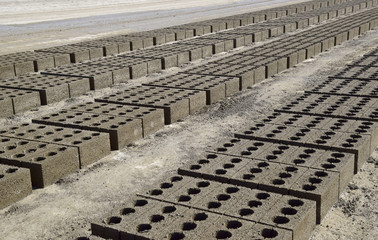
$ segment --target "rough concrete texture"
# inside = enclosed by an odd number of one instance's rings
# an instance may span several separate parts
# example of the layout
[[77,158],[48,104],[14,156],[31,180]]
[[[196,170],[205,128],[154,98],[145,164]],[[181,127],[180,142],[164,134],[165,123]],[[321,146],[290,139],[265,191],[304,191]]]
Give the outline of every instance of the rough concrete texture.
[[[346,140],[342,138],[345,137],[340,135],[339,138],[343,140],[348,147],[354,147],[355,144],[357,149],[358,147],[360,151],[365,150],[368,148],[366,144],[364,138],[361,142],[358,138],[363,138],[359,135],[348,135]],[[267,74],[266,72],[266,77],[268,77],[278,72],[279,66],[281,63],[281,66],[283,62],[279,63],[275,60],[274,59],[273,63],[267,63],[266,68]],[[307,54],[305,55],[307,58],[312,56],[315,52],[319,52],[319,50],[315,50],[315,47],[316,46],[312,45],[307,47],[304,51]],[[337,44],[343,42],[345,38],[345,34],[341,33],[337,33],[335,40]],[[234,234],[229,231],[223,231],[222,230],[221,235],[218,230],[216,233],[216,238],[224,238],[224,236],[229,236],[229,234]],[[156,225],[157,227],[158,228],[154,229],[155,232],[152,231],[146,234],[146,236],[152,236],[149,234],[160,234],[159,232],[160,226],[164,228],[164,224],[160,225]],[[207,32],[206,28],[202,27],[203,28],[197,28],[194,30],[200,34],[203,34]],[[245,229],[240,229],[232,236],[240,236],[245,235],[244,233]],[[243,45],[242,40],[242,39],[237,38],[239,39],[234,39],[235,46],[242,45]],[[272,172],[273,172],[272,176],[277,173],[281,173],[278,168],[274,169],[275,168],[272,168]],[[182,62],[183,64],[186,60],[185,61],[186,55],[184,54],[180,56],[182,57]],[[192,98],[190,103],[194,103],[197,99]],[[199,234],[196,232],[194,233],[190,233],[189,236],[195,236],[195,234]],[[198,230],[201,234],[207,227],[208,226],[204,227],[202,231]],[[337,178],[337,180],[335,184],[339,184],[339,180]],[[344,12],[340,10],[340,14],[344,14]],[[366,29],[368,27],[364,26],[360,28],[362,28]],[[244,45],[246,42],[246,38],[244,38]],[[240,25],[243,25],[243,22],[241,20]],[[295,149],[291,151],[296,151],[295,148],[288,148],[293,149]],[[300,175],[305,176],[305,172]],[[179,57],[178,55],[178,63],[180,62]],[[339,175],[335,173],[334,176],[339,176]],[[288,173],[285,173],[285,177],[286,177]],[[212,234],[208,234],[209,236],[213,236]],[[270,17],[266,16],[267,19],[272,17]],[[280,175],[281,178],[285,178],[284,177]],[[273,66],[277,64],[277,67]],[[318,136],[318,133],[314,135]],[[145,232],[144,231],[142,235],[146,233]],[[294,234],[295,237],[298,234]],[[313,23],[316,22],[312,20]],[[239,238],[241,237],[237,237],[235,238]],[[371,146],[368,147],[371,148]],[[333,175],[332,172],[331,175]],[[318,181],[317,184],[319,184]],[[222,220],[219,221],[222,222]],[[190,52],[189,55],[190,57]],[[333,143],[332,141],[331,144]]]
[[[11,103],[6,105],[4,104],[6,108],[2,114],[6,117],[26,111],[39,106],[41,105],[41,102],[39,93],[34,91],[28,90],[15,89],[3,88],[0,87],[0,98],[4,101],[6,101],[6,99],[10,99]],[[9,114],[11,109],[12,111],[13,109],[13,114]]]
[[119,104],[115,104],[99,102],[85,102],[87,103],[76,105],[66,110],[81,112],[94,113],[104,115],[108,115],[141,119],[143,127],[143,136],[145,137],[150,134],[154,133],[164,127],[164,109],[142,107],[138,106],[131,106]]
[[77,150],[75,148],[37,142],[6,137],[1,137],[2,146],[1,147],[0,163],[7,165],[25,168],[29,168],[30,172],[31,180],[33,187],[43,187],[55,183],[60,178],[79,169],[79,159]]
[[4,88],[18,89],[39,92],[40,101],[42,105],[45,105],[63,100],[64,99],[81,95],[89,91],[89,83],[87,79],[83,78],[75,77],[53,76],[35,74],[30,75],[22,76],[12,79],[0,80],[0,86]]
[[30,171],[28,169],[9,166],[0,164],[0,209],[4,208],[13,203],[25,197],[31,193],[32,187],[30,175]]
[[190,114],[200,111],[206,104],[206,93],[201,91],[195,90],[175,89],[162,87],[144,86],[140,86],[129,89],[126,91],[121,91],[111,95],[95,100],[98,102],[105,102],[110,103],[157,108],[164,109],[165,124],[170,124],[186,117]]
[[109,135],[111,149],[116,150],[120,149],[142,138],[142,123],[141,119],[134,119],[127,117],[116,116],[95,114],[95,113],[78,112],[66,110],[63,110],[37,119],[33,119],[34,124],[35,123],[79,129],[82,129],[92,131],[108,133]]
[[229,96],[234,94],[239,91],[239,80],[236,78],[231,78],[216,76],[206,76],[202,75],[188,74],[180,73],[172,76],[154,81],[144,85],[154,86],[158,86],[174,88],[180,89],[199,90],[206,92],[206,101],[207,105],[209,105],[222,100]]
[[90,90],[94,90],[103,88],[108,87],[112,85],[114,81],[113,75],[117,75],[120,72],[126,71],[126,75],[125,73],[124,76],[128,77],[128,69],[120,67],[114,67],[102,66],[96,65],[92,66],[84,64],[77,64],[73,65],[69,65],[54,69],[48,69],[42,72],[42,75],[64,76],[67,77],[75,77],[89,79]]
[[292,239],[308,239],[312,232],[315,227],[316,213],[316,205],[314,201],[303,199],[294,198],[289,196],[283,196],[274,206],[264,217],[260,222],[266,224],[267,224],[292,231]]
[[223,216],[198,209],[191,209],[186,207],[144,198],[140,197],[133,200],[131,206],[122,208],[118,213],[107,218],[104,223],[96,224],[91,224],[95,235],[110,239],[196,239],[200,238],[213,239],[224,239],[229,238],[236,239],[240,239],[244,237],[254,238],[291,239],[292,235],[289,231],[230,217]]
[[[43,143],[50,143],[77,148],[80,162],[79,163],[81,167],[91,164],[110,154],[110,143],[108,135],[106,133],[94,132],[80,129],[76,129],[29,123],[14,126],[8,129],[0,130],[0,136],[16,138],[27,140],[37,141]],[[97,146],[94,149],[93,146]]]

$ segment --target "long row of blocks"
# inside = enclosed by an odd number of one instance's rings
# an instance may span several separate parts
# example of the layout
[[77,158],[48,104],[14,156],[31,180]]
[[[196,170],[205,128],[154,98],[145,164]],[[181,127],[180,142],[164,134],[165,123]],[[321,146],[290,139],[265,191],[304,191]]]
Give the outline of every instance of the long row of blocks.
[[[8,193],[2,195],[0,207],[4,207],[30,193],[32,187],[43,187],[55,182],[60,178],[100,159],[109,154],[111,150],[121,149],[139,139],[160,129],[166,124],[175,122],[202,109],[207,104],[211,104],[227,97],[246,87],[240,75],[224,76],[190,73],[179,73],[179,74],[162,79],[144,86],[137,87],[123,91],[98,99],[93,103],[88,103],[76,106],[33,120],[33,123],[20,125],[7,130],[0,131],[2,145],[0,151],[0,164],[10,166],[4,172],[19,172],[14,169],[21,169],[23,174],[18,185],[14,184],[19,191],[7,191],[7,187],[11,183],[8,177],[13,175],[3,174],[1,191]],[[49,88],[42,88],[39,93],[48,102],[49,96],[58,98],[62,95],[73,94],[81,94],[89,83],[80,77],[80,81],[76,79],[67,85],[62,84],[53,91]],[[344,23],[353,22],[358,27],[364,21],[371,24],[371,11],[365,11],[357,16],[353,15],[340,21]],[[351,146],[347,153],[351,152],[356,155],[356,162],[362,162],[357,156],[359,150]],[[337,22],[324,25],[328,30],[340,26]],[[42,84],[43,80],[35,80],[31,87]],[[256,75],[254,72],[253,81],[248,84],[254,84]],[[24,175],[25,169],[29,169],[29,175]],[[305,36],[311,36],[311,32],[307,31]],[[16,83],[20,85],[26,84],[21,81]],[[287,193],[288,188],[279,193]],[[313,28],[315,33],[319,28]],[[30,181],[24,181],[30,176]],[[236,61],[231,57],[230,62]],[[241,57],[249,55],[240,54]],[[45,78],[50,76],[40,75]],[[264,66],[266,72],[268,67]],[[335,147],[336,151],[340,147]]]
[[[70,64],[117,54],[167,43],[195,37],[228,29],[232,29],[242,26],[285,16],[313,10],[344,3],[348,1],[333,1],[313,1],[303,4],[293,4],[288,6],[275,8],[264,11],[260,11],[205,21],[159,29],[143,32],[104,38],[90,41],[84,41],[78,43],[30,51],[11,54],[0,56],[0,78],[7,78],[21,75],[32,72],[37,72],[47,68],[55,67]],[[361,3],[361,8],[370,7],[374,2]]]
[[[308,239],[316,225],[320,223],[350,181],[378,144],[377,119],[356,119],[347,115],[336,115],[320,116],[303,112],[290,113],[277,109],[263,119],[259,119],[227,141],[209,150],[200,157],[179,168],[177,174],[168,176],[166,180],[139,194],[109,213],[103,220],[92,223],[92,234],[107,239],[269,239]],[[378,87],[371,80],[341,79],[330,78],[321,82],[310,90],[301,95],[289,100],[289,104],[306,105],[310,103],[331,106],[335,103],[342,105],[356,107],[376,108],[378,104],[376,94],[369,95],[372,89],[360,87],[370,83],[370,87]],[[378,60],[377,48],[356,62],[360,64],[368,55],[370,60],[366,65]],[[358,91],[364,96],[353,94],[348,95],[344,88],[351,89],[355,86],[359,87]],[[332,89],[332,92],[316,92],[320,87]]]
[[[244,46],[314,24],[342,15],[341,13],[329,14],[338,9],[343,9],[347,6],[353,6],[352,13],[377,4],[373,1],[371,5],[359,0],[318,9],[309,9],[305,12],[270,20],[266,22],[243,26],[238,28],[220,32],[153,48],[130,52],[130,53],[93,60],[78,64],[44,70],[41,74],[34,74],[13,78],[0,80],[0,117],[8,117],[33,108],[84,94],[89,91],[107,87],[165,69],[177,66],[221,52]],[[366,19],[370,18],[369,22],[360,19],[349,28],[347,33],[340,30],[345,30],[345,23],[338,29],[334,27],[329,30],[320,31],[317,35],[310,38],[306,35],[296,38],[288,38],[286,44],[277,44],[261,49],[255,49],[251,52],[241,53],[254,58],[254,70],[250,66],[242,68],[222,70],[218,72],[228,76],[243,75],[238,78],[246,78],[242,87],[244,89],[252,84],[294,65],[299,62],[344,41],[355,37],[376,26],[378,21],[374,16],[374,10]],[[236,63],[229,59],[213,63],[215,64],[229,65]],[[247,62],[239,56],[234,56],[245,65],[249,65],[253,62]],[[19,104],[26,96],[32,100],[27,104]],[[207,73],[206,69],[199,68],[200,73]],[[263,71],[266,64],[267,72]]]
[[[9,131],[2,131],[1,135],[12,140],[10,145],[4,146],[4,149],[17,150],[16,152],[3,151],[11,160],[6,162],[15,166],[31,168],[32,183],[33,187],[43,187],[52,183],[61,177],[86,165],[90,164],[107,155],[110,150],[117,150],[163,127],[164,124],[169,124],[185,117],[190,114],[200,110],[207,104],[211,104],[231,95],[241,89],[242,84],[237,76],[226,77],[222,76],[207,76],[182,73],[149,84],[150,86],[139,87],[105,97],[101,99],[96,99],[97,103],[89,103],[63,110],[48,116],[33,120],[36,124],[27,124],[13,128]],[[31,141],[35,144],[42,142],[52,148],[58,149],[60,145],[76,149],[77,155],[71,166],[66,166],[57,173],[51,173],[47,166],[56,162],[46,164],[35,159],[45,159],[44,155],[52,154],[39,151],[35,154],[38,145],[33,145],[34,148],[16,147],[25,145],[23,140]],[[40,92],[46,102],[53,97],[60,98],[61,95],[74,94],[80,95],[80,91],[86,90],[84,78],[70,83],[68,87],[60,85],[55,89],[45,89]],[[89,147],[93,144],[99,145],[97,152],[91,152]],[[31,164],[22,164],[19,159],[33,159]],[[64,158],[66,151],[59,151],[57,161]],[[41,134],[34,134],[46,128]],[[14,136],[21,141],[15,142]],[[28,103],[33,103],[30,97]],[[20,81],[19,85],[26,84]],[[33,86],[39,84],[29,84]]]

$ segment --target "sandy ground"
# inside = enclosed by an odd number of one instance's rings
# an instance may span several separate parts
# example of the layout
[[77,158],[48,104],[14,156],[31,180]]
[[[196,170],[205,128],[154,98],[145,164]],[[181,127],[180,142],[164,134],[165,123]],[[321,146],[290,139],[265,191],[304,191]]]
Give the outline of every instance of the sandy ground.
[[71,0],[67,1],[51,0],[22,0],[16,1],[0,0],[0,54],[4,54],[37,49],[102,37],[160,28],[243,13],[305,1],[307,0],[211,0],[204,1],[196,0],[112,0],[105,1],[85,0]]
[[[378,30],[352,41],[346,43],[301,64],[221,102],[208,107],[202,113],[191,116],[182,121],[165,127],[157,133],[137,142],[132,146],[115,152],[89,167],[81,170],[62,179],[57,183],[44,189],[35,190],[31,195],[11,206],[0,211],[0,225],[1,239],[73,239],[78,236],[90,236],[90,223],[104,218],[108,212],[126,202],[129,197],[174,173],[178,167],[199,156],[206,149],[231,136],[236,131],[256,119],[265,116],[274,108],[278,107],[283,100],[306,89],[318,80],[326,77],[378,45]],[[376,151],[371,159],[355,177],[336,205],[331,210],[322,224],[316,228],[312,240],[347,239],[373,239],[377,232],[378,209],[377,170],[378,153]],[[114,91],[149,81],[167,74],[174,74],[180,68],[174,68],[169,70],[113,87],[90,93],[84,96],[46,106],[9,119],[0,119],[0,126],[5,127],[22,122],[27,122],[31,119],[77,103],[81,103]],[[209,59],[187,64],[186,68],[208,61]],[[226,54],[221,54],[214,57],[219,57]]]

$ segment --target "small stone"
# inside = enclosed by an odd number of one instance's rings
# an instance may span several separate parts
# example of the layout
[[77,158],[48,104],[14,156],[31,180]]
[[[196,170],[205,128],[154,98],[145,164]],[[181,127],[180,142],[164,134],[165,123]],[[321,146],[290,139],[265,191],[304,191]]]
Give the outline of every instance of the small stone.
[[349,189],[354,190],[358,189],[359,187],[355,184],[351,183],[349,184],[348,185]]

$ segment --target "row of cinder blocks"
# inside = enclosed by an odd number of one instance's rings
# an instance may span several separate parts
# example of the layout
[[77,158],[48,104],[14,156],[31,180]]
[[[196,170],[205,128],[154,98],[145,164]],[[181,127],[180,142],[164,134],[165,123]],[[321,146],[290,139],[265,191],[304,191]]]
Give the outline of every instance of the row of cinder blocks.
[[[288,103],[280,109],[276,109],[277,112],[296,113],[307,115],[320,116],[324,117],[331,116],[341,118],[359,120],[373,121],[377,121],[376,116],[370,115],[376,107],[377,100],[378,99],[364,96],[359,97],[357,96],[344,96],[325,94],[320,93],[318,98],[313,98],[318,102],[311,102],[309,99],[309,102],[303,101],[307,98],[298,97],[297,102],[296,100]],[[337,102],[333,104],[332,103],[328,104],[326,102],[328,96],[334,96],[333,99],[337,99]],[[355,101],[354,105],[342,104],[349,101]],[[312,96],[316,96],[319,94],[315,91]]]
[[[205,157],[195,163],[191,163],[178,169],[180,174],[197,178],[240,186],[253,189],[257,189],[271,193],[275,193],[294,196],[300,198],[310,200],[316,202],[316,223],[320,223],[328,211],[337,200],[339,195],[344,189],[353,176],[353,155],[338,158],[344,163],[338,164],[337,168],[331,170],[317,167],[328,163],[324,160],[319,159],[322,157],[332,157],[332,155],[343,155],[343,154],[327,152],[323,153],[310,148],[294,149],[290,149],[285,157],[279,157],[293,160],[298,155],[311,155],[306,158],[309,166],[303,166],[272,161],[264,161],[256,159],[252,157],[243,157],[239,155],[226,155],[211,153],[209,154],[210,158]],[[281,151],[285,152],[285,149],[281,150],[285,145],[281,145],[280,149],[276,145],[266,149],[266,153]],[[171,201],[171,196],[163,196],[167,201]],[[239,210],[235,205],[231,205],[235,210]],[[294,156],[290,157],[290,152],[294,152]],[[253,147],[253,141],[248,141],[252,145],[248,145]],[[255,216],[251,214],[254,217],[264,217],[260,215]]]
[[248,128],[240,133],[234,135],[241,138],[260,140],[281,143],[298,146],[302,146],[323,149],[329,149],[342,152],[350,152],[355,154],[355,173],[360,168],[374,150],[377,143],[377,129],[371,129],[371,132],[364,133],[354,132],[342,132],[335,130],[329,130],[297,127],[293,126],[290,126],[266,124],[265,126],[253,131]]
[[29,90],[14,89],[2,88],[0,86],[0,117],[9,117],[16,114],[29,110],[33,108],[41,105],[40,98],[38,92],[34,92]]
[[28,51],[29,52],[14,53],[0,56],[0,79],[4,79],[26,74],[32,72],[37,72],[47,68],[59,67],[65,65],[70,64],[70,58],[68,54],[56,54],[40,52],[36,52]]
[[41,124],[72,128],[73,129],[81,129],[107,133],[112,150],[117,150],[142,138],[158,130],[164,126],[164,112],[160,109],[141,107],[136,107],[113,104],[99,103],[88,103],[77,106],[33,120],[33,122]]
[[[158,48],[145,51],[136,52],[118,57],[111,57],[87,62],[82,65],[73,65],[45,71],[44,74],[84,78],[83,79],[65,78],[67,84],[62,87],[59,82],[57,86],[56,80],[60,80],[63,78],[29,76],[10,83],[6,81],[2,86],[10,87],[12,88],[39,91],[41,96],[41,103],[45,104],[82,94],[88,91],[110,86],[114,84],[126,81],[129,79],[141,77],[147,74],[209,56],[217,52],[226,50],[245,45],[247,40],[246,36],[240,35],[240,39],[232,37],[236,35],[231,32],[226,35],[229,40],[225,39],[225,42],[219,42],[217,38],[218,43],[209,45],[180,44],[166,45]],[[307,49],[302,41],[296,45],[292,43],[288,46],[301,48],[298,53],[293,53],[293,49],[288,49],[284,51],[291,56],[285,55],[281,52],[277,54],[277,68],[274,61],[269,63],[266,67],[265,77],[261,66],[253,72],[246,75],[256,75],[248,83],[244,83],[244,88],[250,86],[253,82],[258,82],[278,72],[282,71],[298,62],[310,57],[320,52],[321,43],[311,44]],[[31,80],[36,87],[20,86],[20,83],[24,84],[26,80]],[[211,37],[210,39],[203,38],[200,42],[211,41]],[[266,55],[272,56],[272,53],[252,53]],[[246,70],[237,69],[238,74],[241,71],[245,75]],[[265,38],[268,37],[269,31],[267,29]],[[50,94],[57,93],[56,89],[60,89],[59,94]],[[89,90],[87,81],[85,80],[89,78]],[[287,64],[285,64],[285,58],[287,58]],[[230,42],[229,47],[226,41]],[[252,38],[247,41],[252,42]],[[43,83],[40,85],[41,78]],[[330,47],[328,43],[326,48]],[[192,42],[196,42],[193,38]],[[34,78],[38,78],[37,82]]]
[[[127,116],[123,116],[124,121],[119,119],[122,117],[109,114],[97,114],[87,113],[85,108],[81,110],[69,110],[48,116],[43,119],[37,119],[33,121],[38,122],[40,121],[48,124],[77,129],[85,129],[100,132],[105,132],[109,134],[109,140],[113,149],[118,149],[119,147],[136,140],[142,135],[144,130],[143,123],[145,119],[140,117],[130,118]],[[37,163],[30,164],[32,170],[32,179],[35,186],[44,186],[53,182],[58,178],[64,175],[73,169],[57,173],[52,171],[49,164],[45,165]],[[176,103],[178,93],[175,89],[163,91],[161,87],[159,90],[154,90],[156,95],[160,96],[159,103],[162,99],[162,95],[166,96],[168,91],[170,91],[170,99],[165,99],[164,107],[156,103],[157,98],[153,103],[149,102],[145,103],[144,99],[139,99],[131,98],[132,102],[121,100],[122,104],[133,105],[147,104],[152,107],[157,108],[169,109],[169,116],[172,112],[170,106]],[[203,107],[205,98],[206,86],[201,86],[202,95],[197,91],[192,92],[178,97],[183,97],[189,99],[189,113],[194,112]],[[85,146],[78,147],[68,146],[73,153],[77,151],[77,159],[74,161],[79,167],[93,161],[91,157],[81,153],[85,152]],[[58,157],[54,157],[55,160],[50,160],[56,164],[61,164],[62,158],[60,152]],[[16,164],[12,156],[5,156],[7,164]],[[37,157],[40,161],[44,161],[45,156],[43,151],[39,151]],[[55,156],[57,152],[50,152],[46,156]],[[138,127],[131,126],[131,123],[138,123]],[[237,81],[233,80],[233,87],[237,86]],[[58,147],[49,143],[52,149]],[[176,119],[179,119],[187,115],[183,114]],[[104,145],[104,152],[107,153],[107,147]],[[111,84],[114,84],[114,77],[112,76]],[[62,152],[66,151],[66,147],[62,147]],[[84,120],[90,123],[91,124],[83,124]],[[22,160],[28,161],[24,157],[20,156]],[[44,89],[43,84],[39,84],[42,89]],[[182,109],[179,110],[174,113],[180,113]],[[80,141],[74,141],[78,145]],[[41,168],[41,170],[35,170],[35,168]],[[126,95],[126,97],[132,97],[132,93],[130,96]],[[116,99],[117,104],[120,100]],[[65,134],[69,136],[73,134]],[[89,140],[93,138],[85,138]],[[174,99],[172,102],[172,95]],[[167,100],[170,100],[168,104]],[[122,113],[124,111],[118,111]]]
[[92,223],[92,234],[108,239],[199,239],[204,237],[208,239],[242,239],[247,238],[258,239],[262,238],[279,239],[302,239],[308,237],[315,225],[315,206],[314,202],[267,192],[208,181],[175,175],[168,181],[163,183],[149,194],[132,198],[128,203],[118,208],[102,222]]
[[30,95],[30,102],[28,103],[25,102],[25,109],[27,110],[31,108],[28,105],[32,104],[32,107],[38,103],[44,105],[45,105],[65,99],[73,97],[82,95],[90,90],[90,84],[89,80],[85,78],[75,77],[54,76],[35,74],[21,76],[20,77],[0,80],[0,87],[3,89],[7,89],[10,91],[22,90],[34,93],[33,95]]
[[378,91],[378,87],[374,80],[366,80],[362,81],[360,80],[346,79],[330,78],[320,83],[316,86],[310,90],[305,92],[312,93],[322,93],[331,95],[348,96],[373,97],[377,97]]
[[[49,48],[41,49],[36,52],[29,52],[14,54],[15,56],[24,55],[28,56],[27,60],[18,61],[17,63],[7,67],[6,67],[10,57],[4,58],[6,62],[4,66],[3,74],[5,78],[30,72],[43,70],[47,68],[60,66],[69,63],[69,59],[72,62],[79,62],[120,53],[132,50],[149,47],[155,45],[177,40],[183,39],[195,36],[194,29],[192,35],[178,38],[173,36],[174,33],[166,33],[170,31],[166,29],[161,33],[157,30],[141,33],[137,33],[124,36],[120,36],[68,45]],[[277,15],[269,18],[269,14],[264,14],[264,20],[269,20],[278,17],[282,17],[286,14],[275,14]],[[34,55],[45,55],[38,58]],[[212,26],[211,32],[216,32],[213,27]],[[199,35],[206,33],[204,31],[196,30],[203,33]],[[232,28],[239,26],[237,24],[232,26]],[[249,20],[247,24],[252,24]],[[311,11],[310,7],[307,11]]]
[[[244,17],[240,18],[238,25],[236,19],[239,17],[235,16],[235,20],[232,25],[224,26],[228,22],[227,18],[215,20],[206,21],[195,24],[190,24],[162,29],[155,30],[144,32],[105,38],[91,41],[86,41],[68,45],[53,47],[26,52],[11,54],[0,56],[0,78],[7,78],[21,75],[32,72],[37,72],[48,68],[61,66],[71,63],[75,63],[121,53],[129,51],[180,40],[209,33],[237,27],[253,23],[253,17],[251,17],[252,21],[245,21]],[[280,10],[275,11],[271,9],[272,14],[256,12],[251,16],[263,16],[263,20],[267,20],[284,16]],[[261,20],[256,19],[256,23]]]
[[[281,40],[276,43],[269,43],[269,49],[263,47],[245,51],[238,55],[213,62],[209,65],[205,67],[202,66],[191,69],[187,71],[189,73],[215,75],[213,76],[226,76],[239,77],[243,83],[243,78],[248,80],[244,80],[244,86],[247,87],[264,79],[271,76],[321,52],[338,43],[337,31],[334,33],[337,37],[331,37],[327,38],[327,42],[320,42],[314,39],[304,39],[301,41],[296,40],[292,37],[288,37],[287,42]],[[261,74],[256,74],[257,68],[265,65],[265,69],[259,70]],[[332,28],[334,24],[330,23],[328,28]],[[241,66],[245,69],[240,72]],[[284,52],[282,52],[282,48],[285,48]],[[354,24],[359,24],[358,22]]]

